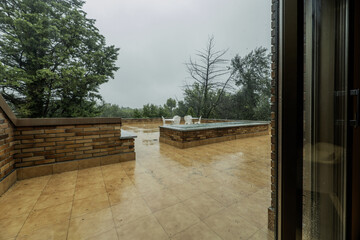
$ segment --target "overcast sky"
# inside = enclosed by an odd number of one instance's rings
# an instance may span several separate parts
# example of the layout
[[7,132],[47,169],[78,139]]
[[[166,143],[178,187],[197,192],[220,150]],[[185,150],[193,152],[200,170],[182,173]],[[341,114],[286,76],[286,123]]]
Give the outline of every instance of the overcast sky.
[[203,49],[206,45],[209,36],[213,35],[215,40],[215,48],[219,50],[229,49],[226,58],[230,59],[237,54],[244,55],[256,47],[263,46],[270,49],[271,1],[267,0],[100,0],[87,0],[84,9],[88,14],[88,18],[96,19],[96,25],[99,29],[101,34],[105,36],[107,44],[121,48],[117,63],[120,68],[115,74],[115,78],[101,86],[100,92],[107,103],[115,103],[119,105],[139,108],[148,103],[163,104],[170,97],[182,100],[182,87],[186,81],[190,83],[184,63],[198,50]]

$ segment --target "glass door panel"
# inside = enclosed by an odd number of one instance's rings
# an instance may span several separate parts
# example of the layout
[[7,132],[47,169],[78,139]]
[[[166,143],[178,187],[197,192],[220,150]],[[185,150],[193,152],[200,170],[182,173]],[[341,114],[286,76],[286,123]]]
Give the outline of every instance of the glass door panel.
[[303,161],[303,221],[302,235],[303,239],[344,239],[345,235],[346,192],[347,136],[348,123],[347,112],[348,91],[347,86],[347,52],[348,32],[347,28],[348,10],[347,0],[305,0],[305,24],[304,101],[304,138]]

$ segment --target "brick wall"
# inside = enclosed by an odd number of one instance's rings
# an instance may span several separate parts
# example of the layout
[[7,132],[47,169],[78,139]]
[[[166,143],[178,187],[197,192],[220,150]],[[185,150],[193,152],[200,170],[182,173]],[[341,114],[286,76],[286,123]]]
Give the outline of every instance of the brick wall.
[[14,156],[16,167],[25,167],[53,163],[63,162],[123,153],[134,152],[134,143],[133,139],[120,139],[120,124],[95,124],[87,125],[79,124],[81,125],[50,126],[28,127],[17,127],[14,135],[18,143],[15,147],[16,152]]
[[272,76],[271,89],[271,205],[268,210],[268,227],[271,231],[275,229],[275,222],[277,198],[276,188],[277,188],[277,139],[277,127],[276,123],[278,102],[277,98],[278,94],[277,86],[278,78],[278,56],[279,28],[279,0],[272,0],[272,18],[271,29],[272,27],[271,36],[271,42],[272,46],[271,50],[272,56],[272,71],[271,78]]
[[15,144],[14,140],[13,131],[14,127],[9,119],[7,118],[5,113],[0,109],[0,180],[2,179],[14,170],[14,163],[13,156],[14,144]]
[[266,125],[248,126],[232,127],[222,128],[208,129],[189,131],[181,131],[172,129],[165,127],[160,127],[160,141],[180,148],[185,148],[198,146],[208,144],[225,141],[234,140],[239,138],[256,136],[265,135],[269,135],[269,124],[264,124]]

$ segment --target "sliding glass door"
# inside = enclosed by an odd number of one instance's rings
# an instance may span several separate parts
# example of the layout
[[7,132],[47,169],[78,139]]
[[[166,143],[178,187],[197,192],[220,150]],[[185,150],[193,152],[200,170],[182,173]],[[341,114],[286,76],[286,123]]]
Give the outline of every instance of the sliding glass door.
[[304,9],[305,15],[305,47],[304,62],[305,66],[304,79],[304,127],[303,160],[303,199],[302,220],[303,224],[302,239],[345,239],[346,227],[346,191],[347,159],[348,120],[348,101],[350,93],[348,85],[348,0],[306,0]]

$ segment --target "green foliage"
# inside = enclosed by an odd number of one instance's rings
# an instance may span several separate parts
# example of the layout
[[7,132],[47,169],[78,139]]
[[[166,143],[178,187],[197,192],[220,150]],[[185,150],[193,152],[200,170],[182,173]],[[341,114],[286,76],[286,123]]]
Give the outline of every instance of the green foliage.
[[270,120],[270,106],[271,84],[270,71],[271,58],[266,48],[260,47],[252,51],[244,57],[237,55],[232,59],[231,64],[235,74],[235,84],[239,87],[239,91],[235,94],[234,99],[237,110],[241,119],[262,120]]
[[[260,47],[252,51],[244,57],[237,55],[231,60],[232,80],[234,81],[235,87],[230,91],[227,90],[222,92],[223,88],[214,88],[207,91],[208,106],[216,105],[207,115],[204,115],[204,106],[202,102],[204,90],[204,85],[198,82],[196,82],[184,89],[184,101],[178,101],[178,108],[174,110],[178,115],[183,116],[187,114],[194,116],[203,116],[207,117],[225,119],[264,120],[270,120],[270,100],[271,90],[270,68],[271,60],[266,48]],[[209,106],[205,108],[210,110]],[[194,113],[190,114],[191,110]]]
[[113,117],[130,118],[134,118],[136,109],[134,109],[127,107],[121,107],[117,106],[119,105],[106,103],[102,106],[101,107],[101,115],[99,116],[106,117]]
[[16,113],[22,117],[60,117],[95,116],[100,113],[96,102],[102,98],[98,92],[99,86],[114,77],[114,72],[119,68],[115,66],[119,50],[113,46],[106,46],[104,38],[95,26],[95,20],[86,18],[86,13],[81,9],[84,3],[80,0],[0,0],[0,91],[8,102],[15,107]]

